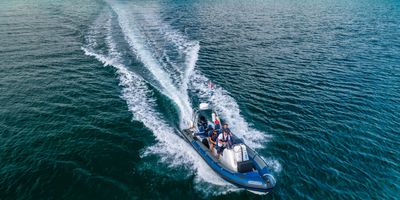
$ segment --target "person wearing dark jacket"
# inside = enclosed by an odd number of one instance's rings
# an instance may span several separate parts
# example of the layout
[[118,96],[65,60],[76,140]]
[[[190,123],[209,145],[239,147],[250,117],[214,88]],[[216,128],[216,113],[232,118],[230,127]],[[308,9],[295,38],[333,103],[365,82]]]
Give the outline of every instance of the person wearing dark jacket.
[[218,134],[217,135],[217,130],[213,130],[209,136],[208,138],[209,142],[209,148],[211,152],[212,152],[215,145],[216,145]]

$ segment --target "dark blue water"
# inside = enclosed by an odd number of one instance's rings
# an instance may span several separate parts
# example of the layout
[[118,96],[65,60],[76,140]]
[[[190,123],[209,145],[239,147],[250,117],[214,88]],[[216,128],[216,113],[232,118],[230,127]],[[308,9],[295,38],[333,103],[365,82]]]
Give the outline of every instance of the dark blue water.
[[[132,1],[112,0],[106,1],[80,0],[0,1],[0,199],[290,199],[400,199],[400,12],[400,2],[392,0],[382,1],[360,0],[279,1]],[[187,126],[194,107],[201,101],[208,101],[227,120],[233,131],[261,154],[277,178],[277,185],[272,193],[261,197],[231,185],[217,176],[187,143],[178,136],[177,130]],[[216,86],[215,93],[209,93],[207,81],[212,81]]]

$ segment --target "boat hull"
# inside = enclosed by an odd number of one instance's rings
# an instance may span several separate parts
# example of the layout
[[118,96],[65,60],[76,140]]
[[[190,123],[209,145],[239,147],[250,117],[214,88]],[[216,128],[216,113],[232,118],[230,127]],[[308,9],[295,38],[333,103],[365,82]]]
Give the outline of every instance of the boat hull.
[[[236,186],[250,191],[257,194],[266,194],[272,190],[273,185],[268,185],[268,181],[263,178],[257,170],[251,172],[245,173],[241,173],[233,171],[223,166],[223,164],[218,160],[215,157],[212,153],[202,142],[197,139],[197,137],[193,137],[193,131],[195,130],[185,129],[182,134],[184,137],[193,147],[211,168],[222,178],[232,184]],[[254,159],[253,158],[259,155],[255,155],[250,159]]]

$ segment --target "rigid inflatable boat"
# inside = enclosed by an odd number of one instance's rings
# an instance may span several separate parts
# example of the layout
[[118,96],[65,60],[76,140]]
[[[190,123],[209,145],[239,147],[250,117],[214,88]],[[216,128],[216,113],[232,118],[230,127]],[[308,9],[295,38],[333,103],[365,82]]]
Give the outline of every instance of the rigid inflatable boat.
[[218,159],[217,152],[218,145],[214,145],[214,148],[210,149],[210,143],[207,134],[199,134],[206,128],[205,125],[209,126],[211,124],[214,128],[219,126],[213,123],[217,120],[220,122],[218,115],[207,103],[201,103],[199,109],[195,110],[192,122],[191,127],[182,131],[184,137],[193,147],[214,171],[221,177],[227,181],[238,187],[246,189],[254,193],[261,194],[265,194],[269,192],[274,188],[276,181],[274,177],[271,173],[265,161],[253,150],[246,145],[243,140],[235,136],[235,132],[231,137],[232,142],[229,148],[225,148]]

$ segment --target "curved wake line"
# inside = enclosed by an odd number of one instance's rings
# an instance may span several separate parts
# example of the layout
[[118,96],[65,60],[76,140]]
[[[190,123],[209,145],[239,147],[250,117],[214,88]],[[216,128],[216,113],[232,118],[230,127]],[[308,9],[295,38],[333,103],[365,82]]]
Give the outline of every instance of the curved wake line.
[[192,75],[195,69],[196,63],[198,59],[198,54],[200,49],[200,45],[198,41],[190,41],[188,38],[181,34],[177,31],[172,29],[169,25],[165,24],[164,25],[158,17],[156,19],[160,25],[160,32],[165,35],[166,39],[174,44],[180,52],[181,53],[186,55],[185,64],[186,69],[184,69],[184,74],[182,78],[181,91],[187,93],[189,82]]
[[122,98],[127,102],[128,108],[133,114],[134,118],[135,119],[140,121],[153,132],[156,133],[163,131],[171,133],[176,132],[170,127],[158,116],[157,112],[153,109],[155,106],[155,99],[152,99],[150,95],[150,91],[146,85],[145,81],[140,77],[129,71],[125,66],[120,63],[116,62],[116,59],[111,58],[95,53],[87,48],[82,48],[86,55],[94,57],[101,62],[106,66],[111,66],[115,68],[119,77],[120,81],[120,86],[122,86]]

